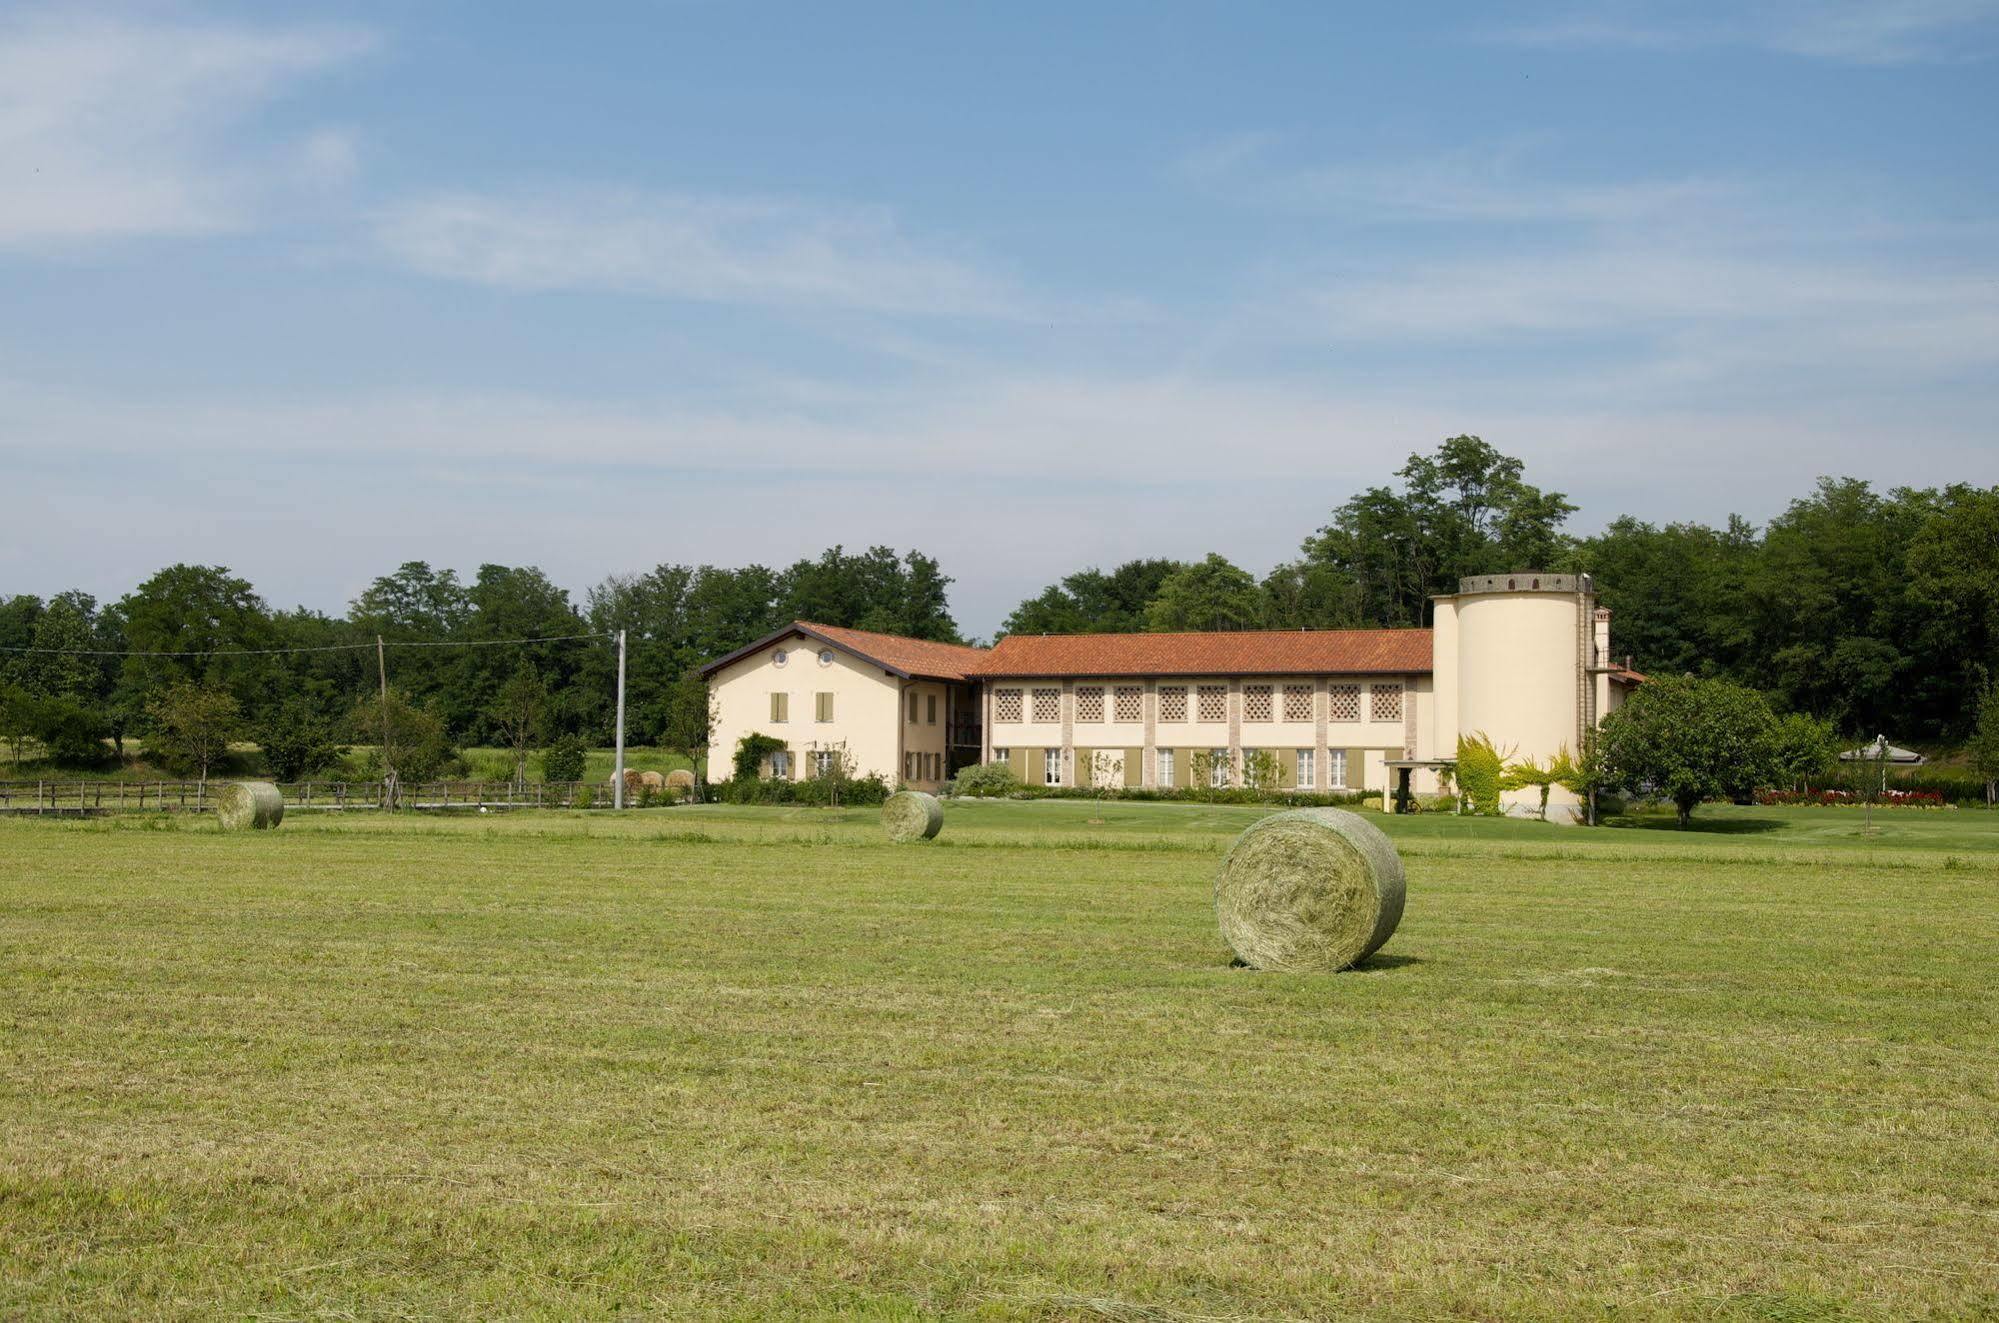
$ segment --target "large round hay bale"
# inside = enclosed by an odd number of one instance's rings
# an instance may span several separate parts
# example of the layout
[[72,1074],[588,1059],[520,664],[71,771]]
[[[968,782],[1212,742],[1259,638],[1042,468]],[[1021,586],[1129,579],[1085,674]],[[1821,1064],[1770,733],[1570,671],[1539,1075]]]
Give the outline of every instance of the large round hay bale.
[[901,791],[890,796],[883,805],[882,823],[891,841],[900,843],[931,839],[937,836],[943,824],[943,810],[938,798],[926,793],[913,791]]
[[1349,968],[1380,948],[1394,931],[1404,909],[1405,875],[1399,856],[1387,836],[1360,816],[1340,809],[1312,808],[1277,813],[1250,826],[1237,839],[1222,862],[1215,888],[1216,909],[1223,937],[1243,963],[1263,970],[1328,971]]
[[695,785],[695,778],[693,772],[684,768],[674,770],[668,773],[665,779],[666,786],[670,789],[682,791],[692,791]]
[[640,787],[658,791],[666,788],[667,780],[663,774],[655,770],[648,769],[640,774]]
[[228,831],[275,828],[282,822],[284,814],[284,799],[277,786],[267,781],[225,783],[215,793],[215,810],[217,819],[223,829]]

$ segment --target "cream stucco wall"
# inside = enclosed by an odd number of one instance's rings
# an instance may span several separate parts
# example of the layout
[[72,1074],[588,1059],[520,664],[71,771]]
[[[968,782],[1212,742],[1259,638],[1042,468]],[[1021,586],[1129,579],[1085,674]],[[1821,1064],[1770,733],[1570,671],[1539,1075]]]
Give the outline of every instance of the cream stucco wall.
[[[753,731],[784,740],[792,753],[794,778],[806,773],[812,751],[843,744],[853,759],[855,775],[879,774],[893,783],[901,779],[897,737],[905,733],[900,697],[903,681],[878,667],[809,639],[795,636],[740,659],[710,677],[709,686],[714,713],[709,760],[710,776],[718,780],[727,777],[739,740]],[[788,721],[776,724],[770,720],[770,694],[781,691],[789,695]],[[816,721],[816,694],[833,693],[833,721],[824,723]],[[784,666],[774,662],[779,650],[788,653]],[[942,749],[941,711],[935,748]],[[930,728],[919,725],[912,732],[922,738]],[[831,664],[820,664],[821,651],[831,654]]]
[[[1449,669],[1455,670],[1456,728],[1461,734],[1485,733],[1503,753],[1544,763],[1564,749],[1575,755],[1581,723],[1580,632],[1594,603],[1571,592],[1508,591],[1464,594],[1438,604],[1438,683],[1446,681],[1445,634],[1455,634]],[[1502,795],[1510,813],[1538,813],[1539,789],[1527,788]],[[1550,817],[1570,818],[1579,800],[1559,785],[1550,791]],[[1454,624],[1448,632],[1442,624],[1448,617]]]

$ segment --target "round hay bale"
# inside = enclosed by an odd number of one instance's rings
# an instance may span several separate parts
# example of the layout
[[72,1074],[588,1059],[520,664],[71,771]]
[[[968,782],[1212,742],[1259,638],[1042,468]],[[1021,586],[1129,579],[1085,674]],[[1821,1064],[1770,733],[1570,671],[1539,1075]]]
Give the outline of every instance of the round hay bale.
[[937,836],[943,824],[943,809],[937,798],[927,793],[902,790],[890,796],[883,805],[882,823],[891,841],[901,843],[931,839]]
[[1329,807],[1282,811],[1253,824],[1240,835],[1222,862],[1215,886],[1216,911],[1224,939],[1244,963],[1263,970],[1330,971],[1349,968],[1380,948],[1395,930],[1405,905],[1405,875],[1399,856],[1385,833],[1354,813]]
[[666,777],[658,771],[649,769],[640,774],[640,784],[642,788],[649,788],[656,791],[665,789],[667,782]]
[[691,792],[695,785],[695,778],[693,772],[687,769],[677,769],[668,773],[665,779],[666,786],[670,789],[686,792]]
[[217,819],[223,829],[229,831],[276,828],[282,822],[284,814],[284,799],[277,786],[268,781],[225,783],[215,793],[215,810]]

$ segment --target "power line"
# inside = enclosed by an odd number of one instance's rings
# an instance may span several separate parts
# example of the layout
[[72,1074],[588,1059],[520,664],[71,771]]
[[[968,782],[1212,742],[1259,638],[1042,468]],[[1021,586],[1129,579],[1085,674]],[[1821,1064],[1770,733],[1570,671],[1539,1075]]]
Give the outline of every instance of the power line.
[[[68,649],[13,646],[0,646],[0,652],[20,654],[69,656],[175,658],[287,655],[375,649],[375,641],[368,642],[255,649],[221,649],[174,651],[142,651],[107,649]],[[425,648],[482,647],[610,639],[617,637],[613,631],[572,635],[530,638],[427,641],[383,641],[382,646],[388,648]]]

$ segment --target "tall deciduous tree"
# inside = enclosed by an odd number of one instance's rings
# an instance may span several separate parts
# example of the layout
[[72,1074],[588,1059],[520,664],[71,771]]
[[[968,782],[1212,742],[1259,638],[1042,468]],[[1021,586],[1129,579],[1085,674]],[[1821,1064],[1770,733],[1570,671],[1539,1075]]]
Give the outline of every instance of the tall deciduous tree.
[[1263,597],[1254,578],[1222,557],[1212,553],[1202,561],[1182,568],[1165,579],[1148,610],[1148,627],[1156,631],[1201,631],[1254,629],[1262,624]]
[[1974,773],[1984,779],[1987,804],[1999,802],[1999,683],[1987,688],[1978,707],[1976,722],[1967,749],[1968,758]]
[[548,685],[531,663],[523,662],[502,686],[494,701],[491,717],[506,747],[513,751],[515,766],[515,785],[525,786],[528,758],[535,745],[545,738],[549,703]]
[[204,783],[212,767],[226,755],[229,743],[242,732],[242,711],[235,697],[221,686],[182,681],[172,682],[148,704],[149,727],[148,751],[172,770],[182,773],[195,772]]
[[1661,676],[1640,687],[1624,705],[1604,719],[1598,741],[1606,764],[1620,785],[1632,791],[1658,793],[1674,802],[1681,827],[1689,825],[1694,808],[1704,800],[1742,795],[1781,776],[1777,761],[1777,722],[1767,703],[1759,693],[1724,680]]
[[1363,620],[1376,625],[1422,625],[1431,595],[1455,590],[1458,579],[1471,574],[1555,566],[1569,550],[1563,526],[1575,507],[1560,493],[1544,491],[1525,481],[1522,461],[1503,454],[1477,436],[1462,435],[1447,439],[1431,454],[1412,454],[1398,474],[1403,488],[1374,487],[1364,490],[1336,510],[1331,522],[1303,543],[1304,561],[1337,573],[1349,581]]

